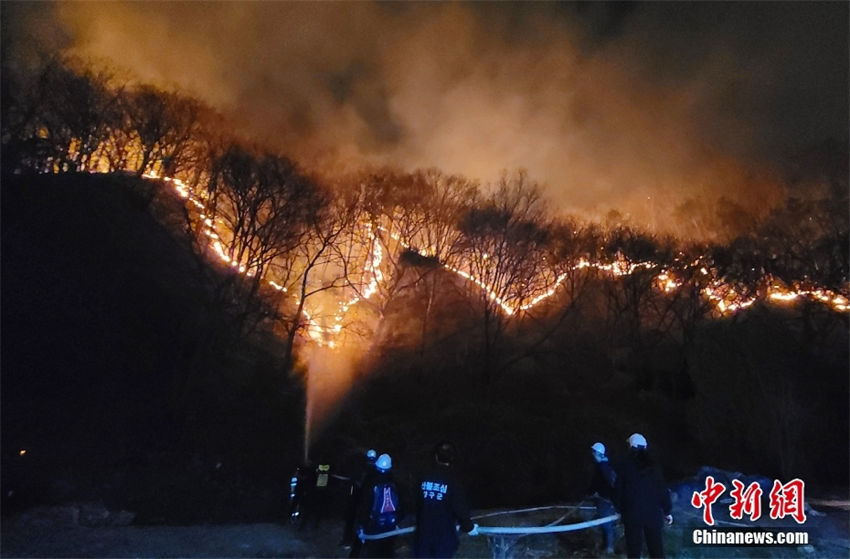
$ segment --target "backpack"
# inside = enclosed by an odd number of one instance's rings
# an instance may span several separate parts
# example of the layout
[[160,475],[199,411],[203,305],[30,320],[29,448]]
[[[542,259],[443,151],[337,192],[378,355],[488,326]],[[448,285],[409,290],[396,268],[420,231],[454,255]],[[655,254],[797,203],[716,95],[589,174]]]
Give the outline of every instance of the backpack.
[[369,523],[372,528],[381,531],[387,531],[395,528],[399,517],[399,501],[397,489],[395,483],[390,481],[376,483],[372,489],[372,502],[369,519]]

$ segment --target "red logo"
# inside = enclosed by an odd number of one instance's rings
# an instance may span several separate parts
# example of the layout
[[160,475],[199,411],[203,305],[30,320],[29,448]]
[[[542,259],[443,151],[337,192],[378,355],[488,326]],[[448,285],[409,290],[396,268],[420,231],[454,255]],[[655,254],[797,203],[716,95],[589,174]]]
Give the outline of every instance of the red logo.
[[806,519],[804,507],[804,482],[797,478],[784,485],[775,479],[770,495],[770,519],[777,519],[783,518],[787,515],[792,517],[799,524],[803,524]]
[[692,497],[691,504],[696,508],[705,507],[703,514],[704,522],[708,525],[714,525],[714,521],[711,508],[712,505],[726,489],[722,483],[715,483],[713,476],[707,476],[706,481],[706,489],[701,492],[694,492]]
[[[779,480],[774,480],[773,487],[769,495],[770,519],[780,519],[790,515],[799,524],[803,524],[806,520],[804,501],[804,482],[798,478],[783,485]],[[761,499],[763,491],[756,481],[747,486],[739,480],[732,480],[733,488],[729,495],[735,500],[729,507],[731,519],[742,519],[745,514],[749,516],[751,521],[757,521],[761,516]],[[711,507],[725,491],[726,487],[722,483],[716,482],[712,476],[707,476],[705,481],[706,485],[705,490],[693,493],[691,503],[695,508],[704,508],[703,513],[704,522],[708,525],[714,525],[715,521],[713,516]]]
[[761,498],[763,491],[757,482],[753,482],[744,490],[744,484],[738,480],[732,480],[734,488],[730,494],[736,501],[729,507],[731,519],[742,519],[745,512],[749,516],[751,521],[756,521],[761,515]]

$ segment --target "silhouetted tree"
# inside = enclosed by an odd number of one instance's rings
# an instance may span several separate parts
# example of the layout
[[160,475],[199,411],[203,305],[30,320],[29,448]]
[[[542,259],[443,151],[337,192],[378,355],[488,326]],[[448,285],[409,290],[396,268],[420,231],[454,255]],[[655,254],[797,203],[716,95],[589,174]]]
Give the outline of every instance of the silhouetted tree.
[[141,85],[138,89],[125,89],[123,100],[126,117],[126,129],[133,144],[134,157],[128,160],[131,169],[139,175],[154,171],[162,174],[164,166],[174,173],[180,166],[181,158],[189,149],[193,138],[196,134],[202,105],[194,99],[146,85]]
[[655,289],[656,277],[670,260],[669,247],[662,247],[655,238],[629,228],[623,227],[609,232],[605,244],[605,261],[612,262],[611,279],[605,282],[607,299],[607,309],[606,316],[610,324],[608,329],[612,345],[626,345],[636,360],[633,364],[642,386],[650,387],[652,380],[650,349],[659,342],[658,332],[649,325],[658,325],[664,316],[655,305],[657,294]]
[[541,245],[539,256],[541,263],[533,297],[522,310],[523,320],[521,331],[515,332],[513,337],[517,346],[513,354],[502,361],[501,369],[505,370],[522,359],[539,356],[543,352],[553,351],[560,352],[563,347],[553,348],[549,343],[558,330],[571,319],[577,320],[581,310],[581,302],[591,290],[589,288],[598,275],[597,269],[588,265],[590,261],[595,262],[599,259],[592,255],[598,250],[600,238],[597,228],[580,225],[576,219],[564,218],[547,225],[547,241]]
[[[368,284],[375,292],[369,300],[378,315],[379,322],[372,341],[376,346],[384,342],[387,309],[393,306],[401,295],[416,301],[416,312],[404,313],[420,323],[418,341],[420,357],[424,354],[433,307],[437,299],[439,284],[441,289],[451,286],[451,282],[441,283],[446,271],[445,266],[454,266],[458,258],[461,234],[457,227],[459,217],[474,201],[477,191],[477,184],[462,177],[445,175],[435,169],[421,170],[409,174],[386,169],[368,172],[358,179],[362,208],[361,218],[367,226],[369,246],[363,246],[367,255],[379,249],[381,256],[381,281]],[[369,264],[364,262],[348,272],[360,277]],[[354,280],[352,285],[358,293],[363,294],[365,282]]]
[[17,87],[4,102],[3,140],[5,149],[9,149],[17,161],[7,160],[14,165],[41,172],[62,172],[87,170],[93,166],[92,156],[108,137],[109,130],[107,116],[113,111],[116,101],[108,85],[110,75],[105,71],[83,67],[79,62],[68,58],[52,57],[32,76],[16,76]]
[[523,306],[545,287],[544,248],[549,238],[544,209],[537,184],[530,181],[523,170],[512,176],[504,175],[487,198],[464,215],[460,227],[463,237],[461,249],[465,269],[460,270],[469,276],[468,286],[471,298],[477,299],[481,315],[482,363],[485,382],[490,383],[496,374],[496,356],[509,321],[523,315]]
[[291,161],[283,157],[266,153],[256,154],[237,144],[231,144],[215,162],[212,189],[216,194],[214,220],[207,216],[222,236],[219,247],[220,253],[240,273],[234,276],[242,287],[241,299],[245,305],[240,315],[243,322],[258,311],[260,289],[271,280],[283,281],[291,272],[288,262],[289,256],[303,241],[320,201],[313,183],[299,172]]
[[[340,242],[357,224],[360,213],[356,194],[344,191],[332,193],[324,186],[317,190],[314,210],[308,214],[303,235],[294,249],[285,255],[285,267],[291,271],[285,286],[287,298],[292,297],[294,308],[290,318],[284,321],[284,334],[287,342],[283,362],[283,371],[289,371],[292,366],[297,335],[312,325],[305,317],[305,307],[308,300],[323,292],[342,289],[349,285],[346,271],[349,264],[345,251]],[[312,334],[329,343],[327,336],[332,334],[325,331],[317,332]],[[323,320],[328,317],[312,317],[314,327],[317,320]]]

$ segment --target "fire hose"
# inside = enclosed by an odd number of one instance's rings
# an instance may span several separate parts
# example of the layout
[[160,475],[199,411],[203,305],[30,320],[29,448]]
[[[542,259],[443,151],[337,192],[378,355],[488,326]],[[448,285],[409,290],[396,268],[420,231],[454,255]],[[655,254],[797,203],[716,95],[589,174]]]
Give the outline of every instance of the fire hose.
[[[526,535],[552,533],[574,531],[592,527],[607,523],[617,521],[620,517],[619,513],[578,523],[562,525],[552,525],[533,527],[515,527],[479,526],[477,530],[479,534],[490,535]],[[358,537],[363,541],[384,539],[389,537],[413,533],[415,530],[415,525],[410,527],[398,528],[390,531],[371,534],[366,534],[362,530],[358,533]]]
[[[486,535],[515,535],[526,536],[534,534],[553,534],[557,532],[571,532],[613,522],[620,519],[620,514],[611,515],[575,523],[552,526],[478,526],[478,533]],[[416,531],[416,526],[409,526],[405,528],[397,528],[388,532],[380,532],[376,534],[367,534],[361,530],[357,535],[362,541],[371,540],[377,540],[407,534],[411,534]]]
[[[567,515],[562,516],[556,520],[544,526],[501,527],[497,526],[477,526],[477,534],[487,536],[489,545],[494,559],[502,559],[510,557],[510,551],[519,539],[526,536],[538,534],[548,534],[581,530],[616,521],[620,518],[620,514],[613,514],[601,518],[563,525],[559,524]],[[361,528],[357,534],[361,541],[377,540],[411,533],[415,532],[415,526],[411,526],[373,534],[365,534]],[[524,509],[493,513],[472,517],[478,519],[503,514],[530,512],[555,508],[584,509],[592,509],[596,507],[578,506],[550,506]]]
[[[486,536],[494,559],[506,559],[510,557],[514,546],[520,538],[536,534],[551,534],[561,532],[570,532],[617,521],[620,517],[619,513],[572,524],[559,524],[567,515],[562,516],[558,519],[544,526],[477,526],[477,533]],[[416,529],[415,525],[375,534],[365,534],[362,529],[358,532],[359,541],[376,540],[413,533]],[[596,507],[576,506],[578,507],[542,507],[482,515],[474,518],[483,518],[500,514],[507,514],[557,508],[591,509]],[[459,526],[455,529],[460,530]]]

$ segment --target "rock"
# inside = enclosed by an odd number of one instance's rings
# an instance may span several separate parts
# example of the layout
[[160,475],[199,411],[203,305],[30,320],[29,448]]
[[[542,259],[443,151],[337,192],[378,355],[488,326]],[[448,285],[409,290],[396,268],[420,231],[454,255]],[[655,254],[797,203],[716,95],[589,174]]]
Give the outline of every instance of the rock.
[[70,506],[37,506],[21,514],[17,520],[20,524],[47,528],[52,527],[66,527],[73,526],[78,524],[79,511],[76,507]]
[[97,527],[109,525],[108,520],[110,513],[106,507],[101,503],[81,503],[76,505],[78,512],[78,523],[82,526]]
[[110,526],[127,526],[131,524],[135,519],[137,513],[123,510],[118,511],[110,513]]
[[79,511],[78,516],[78,521],[79,525],[93,527],[116,526],[126,526],[132,523],[137,514],[125,510],[115,511],[111,511],[102,503],[96,502],[94,503],[83,503],[76,505]]
[[702,489],[705,489],[705,479],[711,475],[716,483],[721,483],[727,487],[731,487],[731,479],[736,479],[744,474],[736,472],[732,473],[716,468],[708,466],[702,466],[695,477],[698,482],[702,485]]
[[[729,493],[734,488],[733,484],[733,480],[739,480],[745,487],[749,487],[753,483],[757,483],[762,491],[762,499],[767,498],[773,488],[773,480],[764,476],[758,475],[749,475],[738,472],[731,472],[708,466],[702,466],[697,474],[692,478],[682,481],[673,488],[674,492],[678,493],[679,498],[685,496],[689,499],[694,491],[701,491],[705,490],[705,481],[708,476],[712,476],[716,483],[721,483],[726,487],[726,491],[719,502],[723,502],[727,500],[731,500]],[[687,491],[687,495],[683,494]]]

